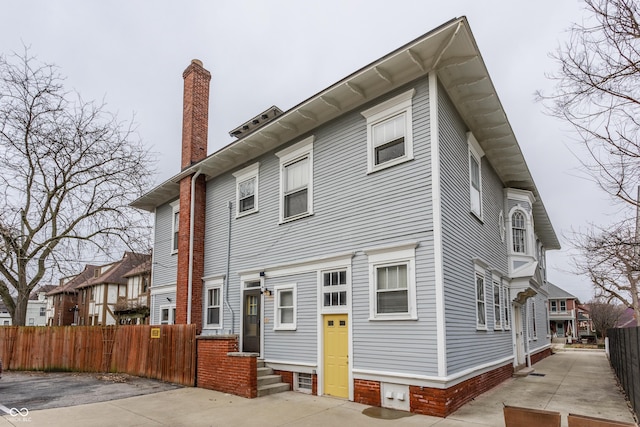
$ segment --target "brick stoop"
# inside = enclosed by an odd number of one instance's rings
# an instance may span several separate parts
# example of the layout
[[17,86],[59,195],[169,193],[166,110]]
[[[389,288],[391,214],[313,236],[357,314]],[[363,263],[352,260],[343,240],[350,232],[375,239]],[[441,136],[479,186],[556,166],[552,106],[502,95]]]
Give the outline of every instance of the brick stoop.
[[257,360],[257,397],[265,396],[290,390],[289,384],[282,382],[282,378],[281,375],[275,375],[272,368],[265,366],[265,362],[262,360]]

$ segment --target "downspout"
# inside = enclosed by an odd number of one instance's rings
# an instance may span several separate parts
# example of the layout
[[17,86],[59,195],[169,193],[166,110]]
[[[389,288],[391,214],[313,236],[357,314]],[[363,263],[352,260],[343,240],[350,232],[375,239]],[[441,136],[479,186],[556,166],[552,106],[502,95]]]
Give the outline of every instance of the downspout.
[[232,213],[232,202],[228,202],[229,215],[228,226],[227,252],[226,268],[225,281],[224,300],[228,310],[231,314],[231,328],[230,330],[231,334],[234,334],[234,312],[228,301],[229,289],[230,260],[231,242],[231,235]]
[[191,324],[192,298],[193,276],[193,257],[194,235],[194,221],[195,213],[194,215],[195,203],[195,184],[197,179],[201,173],[199,169],[193,176],[191,181],[190,208],[190,218],[189,241],[189,259],[188,282],[187,320],[186,324]]

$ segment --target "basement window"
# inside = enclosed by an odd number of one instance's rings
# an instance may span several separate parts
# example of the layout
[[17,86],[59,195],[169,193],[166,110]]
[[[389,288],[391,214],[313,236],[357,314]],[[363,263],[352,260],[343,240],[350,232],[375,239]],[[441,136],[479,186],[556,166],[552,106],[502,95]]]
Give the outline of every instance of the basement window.
[[313,381],[312,374],[308,373],[295,373],[295,391],[307,393],[312,393],[312,389]]

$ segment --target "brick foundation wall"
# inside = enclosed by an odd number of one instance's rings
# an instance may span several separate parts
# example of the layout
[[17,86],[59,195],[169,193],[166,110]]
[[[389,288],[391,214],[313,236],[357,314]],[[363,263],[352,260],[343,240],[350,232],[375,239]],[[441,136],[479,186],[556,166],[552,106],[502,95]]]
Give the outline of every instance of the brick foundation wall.
[[373,406],[381,406],[380,382],[376,381],[372,381],[359,379],[354,379],[354,401],[363,404]]
[[541,351],[537,353],[531,355],[531,363],[534,364],[552,355],[551,347],[546,349]]
[[227,336],[197,337],[196,387],[204,388],[224,392],[247,398],[257,398],[257,355],[253,353],[238,353],[238,335]]
[[477,396],[489,390],[512,376],[513,372],[513,366],[509,364],[469,379],[446,389],[442,389],[414,386],[410,386],[410,402],[411,412],[433,416],[446,417]]
[[282,382],[289,384],[290,388],[290,390],[294,390],[294,377],[293,372],[289,371],[274,370],[274,374],[279,375],[281,376],[282,380]]

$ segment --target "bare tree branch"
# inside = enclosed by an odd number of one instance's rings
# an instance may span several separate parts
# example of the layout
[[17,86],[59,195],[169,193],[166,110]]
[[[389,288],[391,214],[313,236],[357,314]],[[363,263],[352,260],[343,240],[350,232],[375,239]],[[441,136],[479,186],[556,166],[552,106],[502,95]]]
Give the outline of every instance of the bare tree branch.
[[[123,122],[106,111],[104,103],[87,102],[64,91],[63,80],[54,66],[40,63],[25,50],[24,54],[0,58],[0,200],[4,201],[0,217],[0,296],[10,310],[14,324],[24,325],[27,301],[31,292],[44,278],[49,277],[79,254],[100,252],[112,258],[126,245],[130,246],[149,237],[149,218],[128,207],[131,201],[142,194],[151,186],[153,157],[138,137],[131,123]],[[129,247],[133,250],[145,250],[141,247]]]

